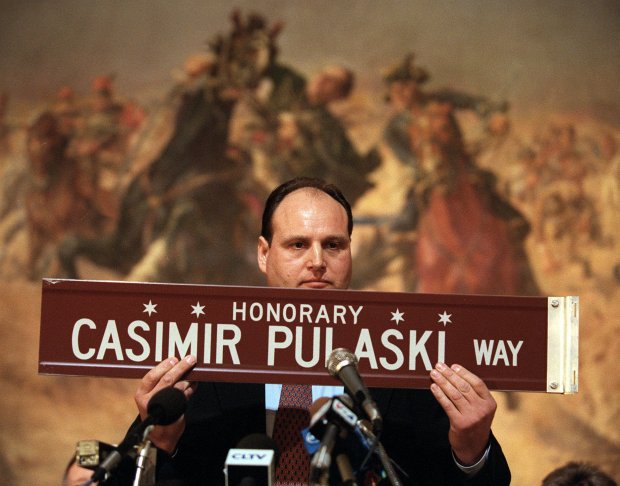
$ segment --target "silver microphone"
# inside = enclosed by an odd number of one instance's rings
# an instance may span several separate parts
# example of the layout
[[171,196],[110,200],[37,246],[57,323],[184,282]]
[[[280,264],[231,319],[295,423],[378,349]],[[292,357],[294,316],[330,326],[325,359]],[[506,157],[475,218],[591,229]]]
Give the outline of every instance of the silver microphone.
[[375,434],[379,437],[382,427],[382,418],[377,406],[363,382],[357,368],[358,360],[354,353],[344,348],[337,348],[331,352],[326,365],[328,371],[330,375],[340,380],[349,394],[353,397],[356,402],[364,411],[372,423]]

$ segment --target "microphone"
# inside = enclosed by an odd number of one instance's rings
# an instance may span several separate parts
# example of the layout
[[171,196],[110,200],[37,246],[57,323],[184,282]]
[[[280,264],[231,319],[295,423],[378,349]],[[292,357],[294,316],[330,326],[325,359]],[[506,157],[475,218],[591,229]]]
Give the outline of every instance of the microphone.
[[103,480],[110,472],[116,468],[124,456],[130,453],[134,446],[144,440],[145,431],[155,425],[168,425],[174,423],[186,411],[187,401],[182,391],[172,387],[166,387],[154,394],[149,401],[147,407],[147,417],[129,432],[122,442],[116,448],[116,450],[109,454],[106,458],[97,468],[93,474],[90,481],[91,483]]
[[[365,419],[360,419],[353,410],[354,405],[352,399],[349,395],[340,395],[330,399],[326,397],[321,397],[314,401],[309,408],[312,416],[310,426],[306,430],[313,439],[321,439],[325,432],[326,425],[329,423],[336,423],[342,428],[348,432],[352,432],[365,451],[373,450],[377,437],[372,431],[371,425],[369,421]],[[308,437],[304,437],[305,446],[309,454],[313,454],[319,449]]]
[[[339,437],[345,439],[349,430],[355,430],[358,418],[344,401],[351,400],[347,395],[330,399],[322,397],[313,402],[309,409],[313,413],[309,429],[310,433],[315,437],[321,440],[320,446],[312,456],[310,475],[310,484],[324,484],[328,479],[327,475],[331,465],[334,448]],[[336,455],[336,463],[344,484],[355,484],[353,473],[348,457],[343,451],[339,450]]]
[[[311,405],[310,410],[317,410],[312,417],[309,432],[318,438],[323,438],[321,445],[325,444],[325,452],[323,457],[317,458],[318,466],[329,468],[331,459],[332,437],[328,436],[329,426],[337,426],[340,437],[347,440],[337,447],[335,457],[343,486],[357,486],[356,478],[348,456],[344,451],[354,454],[360,450],[356,449],[356,445],[361,447],[366,457],[358,467],[358,472],[362,470],[371,454],[376,454],[383,468],[383,472],[394,486],[402,486],[401,482],[388,455],[372,429],[370,422],[365,419],[359,419],[352,409],[353,405],[352,398],[348,395],[342,395],[329,399],[323,397],[318,399]],[[312,471],[320,479],[326,471]],[[348,440],[349,432],[353,432],[352,436],[358,440],[354,441]]]
[[115,450],[115,446],[98,440],[79,440],[76,445],[76,463],[79,467],[90,469],[94,471],[107,456]]
[[279,453],[276,443],[265,434],[255,433],[242,438],[234,449],[229,450],[225,463],[224,473],[226,486],[273,486],[275,478],[275,468],[279,458]]
[[346,395],[340,395],[330,399],[325,397],[318,398],[309,408],[310,412],[312,413],[309,430],[316,438],[321,439],[324,435],[328,424],[336,424],[340,427],[344,427],[345,430],[354,430],[356,426],[358,419],[357,415],[351,410],[352,403],[350,397]]
[[372,423],[376,435],[379,436],[382,428],[382,418],[377,406],[366,387],[365,387],[357,369],[358,360],[356,356],[350,351],[344,348],[337,348],[332,351],[327,361],[326,366],[330,375],[340,380],[347,391],[364,411]]

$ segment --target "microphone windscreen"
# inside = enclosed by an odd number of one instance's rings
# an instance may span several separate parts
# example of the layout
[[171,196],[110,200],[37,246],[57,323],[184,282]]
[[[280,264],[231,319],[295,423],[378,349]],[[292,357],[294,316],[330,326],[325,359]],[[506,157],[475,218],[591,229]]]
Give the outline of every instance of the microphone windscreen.
[[341,368],[349,364],[353,365],[357,370],[357,365],[358,361],[356,355],[347,349],[343,348],[337,348],[331,352],[326,364],[326,368],[331,376],[338,378],[338,374]]
[[152,396],[147,405],[147,413],[152,416],[156,425],[168,425],[173,423],[178,420],[181,415],[186,411],[187,402],[184,393],[173,387],[167,387],[162,389]]

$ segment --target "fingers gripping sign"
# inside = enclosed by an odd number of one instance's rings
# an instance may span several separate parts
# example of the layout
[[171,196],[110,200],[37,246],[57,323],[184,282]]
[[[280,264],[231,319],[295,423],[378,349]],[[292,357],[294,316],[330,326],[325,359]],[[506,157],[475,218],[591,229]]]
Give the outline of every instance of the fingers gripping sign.
[[450,422],[449,441],[456,457],[464,465],[471,465],[477,462],[482,456],[487,446],[489,440],[492,421],[497,407],[495,400],[484,382],[475,375],[463,367],[455,364],[450,367],[438,362],[430,374],[432,380],[431,391],[448,416]]
[[[182,379],[185,375],[196,364],[196,357],[188,356],[181,360],[174,357],[164,360],[146,374],[142,379],[134,396],[141,419],[147,417],[147,406],[152,396],[163,388],[172,386],[182,391],[188,400],[195,388],[195,384]],[[156,426],[150,435],[150,439],[158,448],[168,452],[174,451],[177,443],[185,428],[185,416],[181,417],[177,422],[167,426]]]

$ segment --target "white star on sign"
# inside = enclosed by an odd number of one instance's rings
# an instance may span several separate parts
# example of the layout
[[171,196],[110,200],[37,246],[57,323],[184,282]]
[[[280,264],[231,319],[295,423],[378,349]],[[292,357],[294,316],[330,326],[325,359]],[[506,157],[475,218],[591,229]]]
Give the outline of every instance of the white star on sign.
[[445,311],[441,314],[438,314],[439,318],[438,322],[443,324],[445,328],[445,326],[449,323],[453,323],[452,322],[450,319],[452,315],[453,314],[446,314],[448,313],[444,310]]
[[205,312],[203,310],[205,306],[200,304],[198,301],[196,305],[191,305],[191,306],[193,309],[194,310],[190,313],[196,315],[196,317],[199,317],[202,313],[204,316]]
[[391,312],[392,316],[391,321],[395,321],[396,323],[397,326],[401,320],[402,321],[404,322],[404,317],[403,319],[404,313],[405,312],[400,312],[398,308],[397,308],[395,312]]
[[158,305],[157,304],[153,304],[151,300],[150,299],[148,304],[143,304],[144,308],[143,313],[148,313],[149,317],[150,317],[152,313],[157,313],[157,310],[154,308]]

